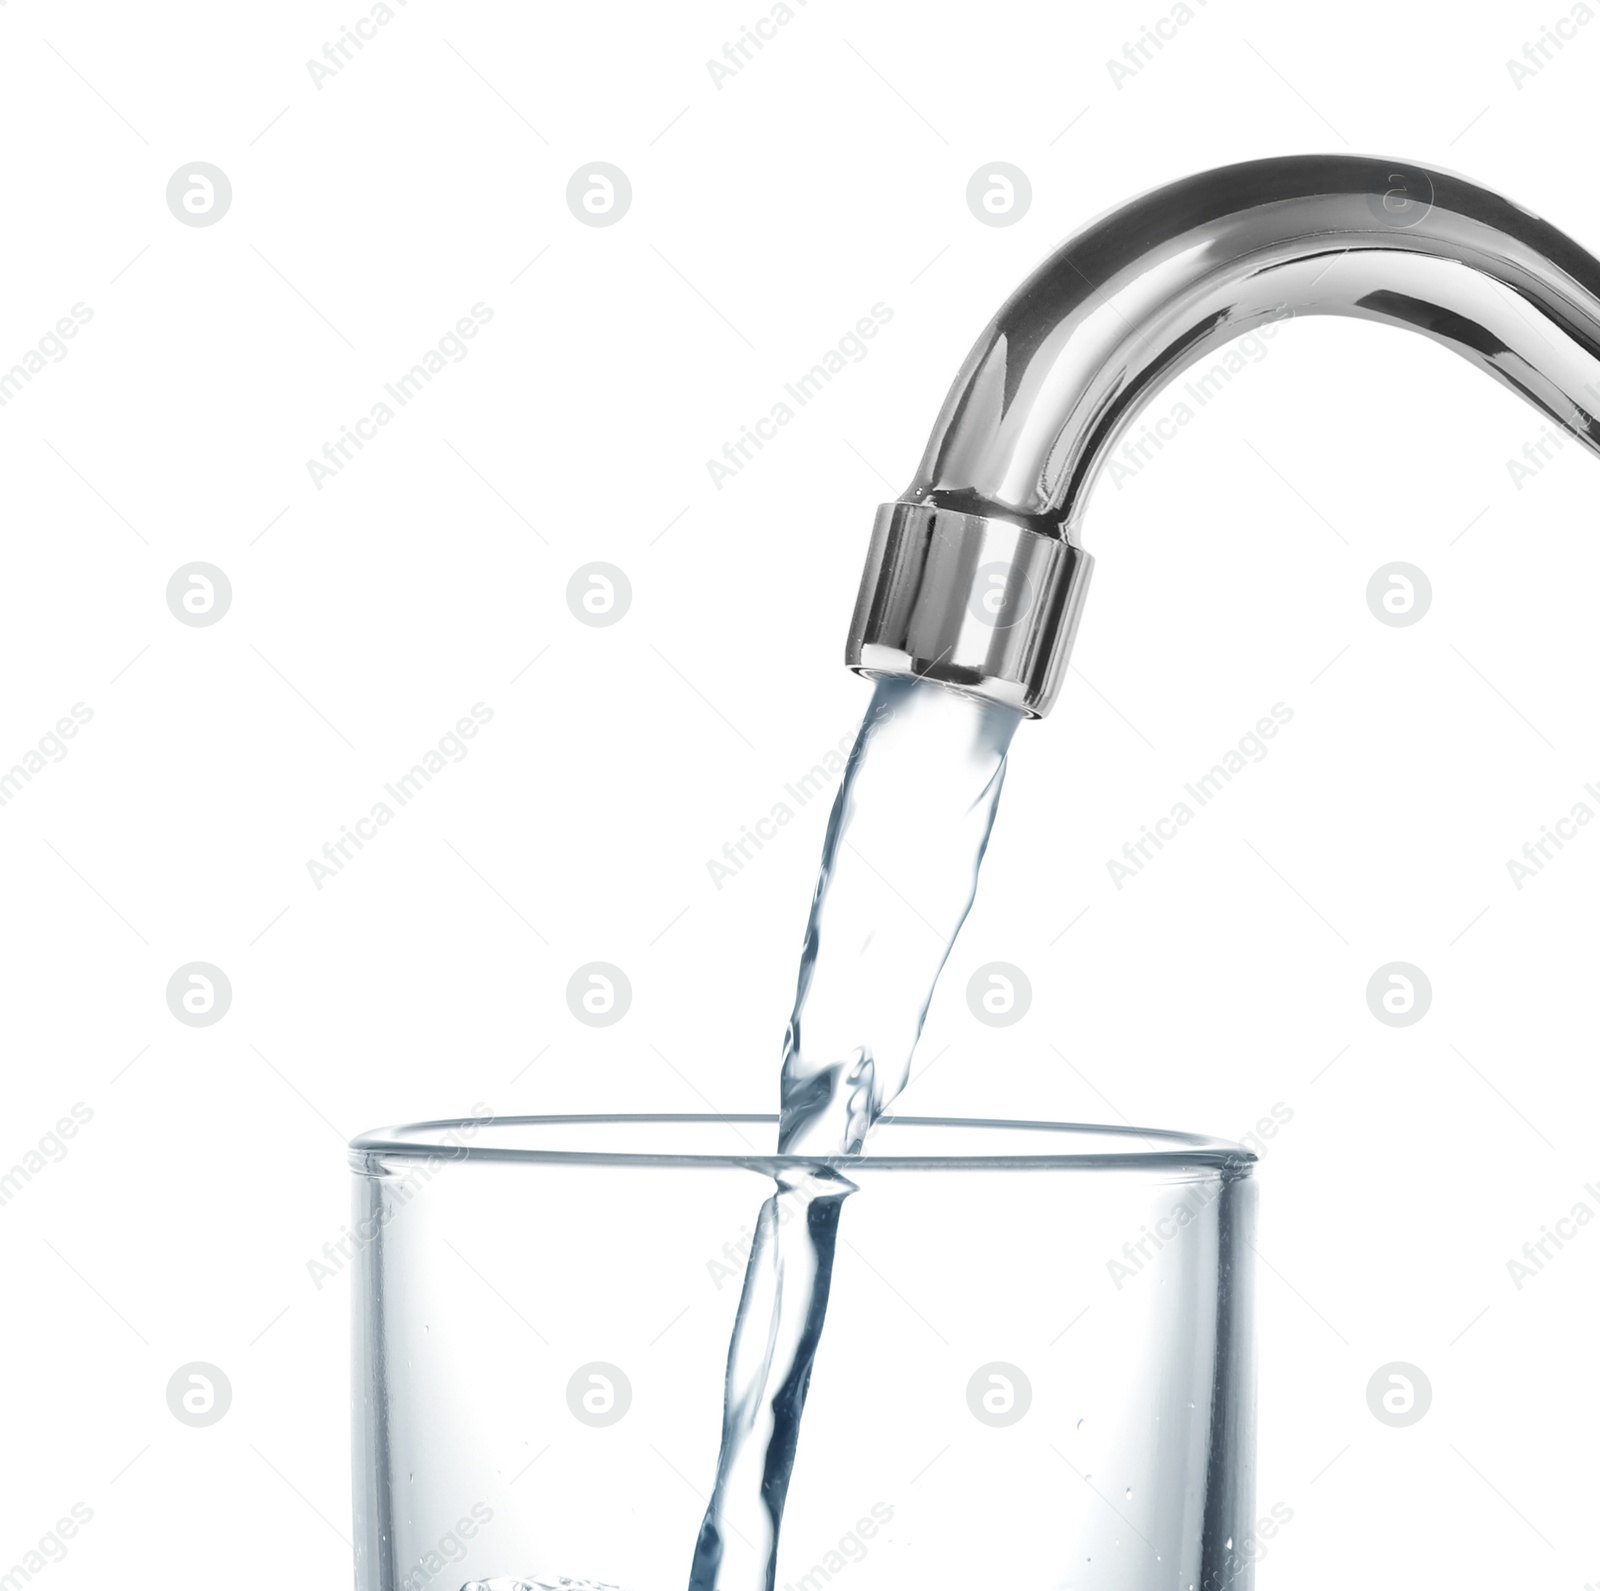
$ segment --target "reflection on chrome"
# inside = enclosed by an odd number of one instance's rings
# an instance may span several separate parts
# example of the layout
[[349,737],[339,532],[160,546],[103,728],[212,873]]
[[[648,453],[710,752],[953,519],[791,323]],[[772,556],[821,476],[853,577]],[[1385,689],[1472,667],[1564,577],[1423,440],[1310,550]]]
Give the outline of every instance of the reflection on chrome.
[[846,662],[866,675],[926,677],[1042,717],[1059,691],[1093,560],[1077,545],[1077,527],[1098,474],[1153,392],[1204,355],[1268,322],[1309,313],[1353,316],[1419,331],[1449,347],[1516,392],[1589,448],[1600,449],[1600,262],[1561,232],[1498,194],[1448,173],[1376,158],[1295,155],[1221,168],[1167,185],[1106,214],[1071,237],[1011,296],[974,346],[947,397],[915,479],[900,499],[880,508],[849,637]]

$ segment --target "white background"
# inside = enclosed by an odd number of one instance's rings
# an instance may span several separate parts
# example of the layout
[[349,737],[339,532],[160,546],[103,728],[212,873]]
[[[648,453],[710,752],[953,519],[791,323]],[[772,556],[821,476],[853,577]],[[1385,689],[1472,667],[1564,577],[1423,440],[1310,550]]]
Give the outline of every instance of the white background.
[[[817,801],[720,891],[705,864],[853,726],[868,692],[839,659],[874,506],[905,485],[959,360],[1003,296],[1062,236],[1137,191],[1206,166],[1284,152],[1351,149],[1460,169],[1600,247],[1591,155],[1600,26],[1589,24],[1520,88],[1506,67],[1565,7],[1352,5],[1330,12],[1214,0],[1119,88],[1106,68],[1162,7],[809,5],[720,90],[705,67],[758,7],[530,8],[415,0],[320,89],[305,67],[359,8],[0,5],[4,367],[82,302],[94,318],[0,413],[0,764],[19,760],[79,701],[94,718],[0,813],[6,984],[1,1167],[19,1160],[79,1101],[94,1119],[0,1211],[5,1367],[0,1570],[80,1500],[94,1512],[49,1585],[347,1585],[346,1289],[306,1270],[347,1219],[343,1138],[378,1123],[468,1111],[768,1109],[826,805]],[[907,1110],[1151,1123],[1242,1136],[1279,1102],[1294,1113],[1260,1168],[1261,1502],[1294,1509],[1259,1573],[1263,1587],[1504,1583],[1573,1588],[1600,1577],[1592,1432],[1598,1231],[1590,1227],[1519,1292],[1505,1263],[1596,1184],[1593,972],[1600,836],[1589,828],[1519,893],[1504,864],[1600,778],[1592,704],[1595,464],[1569,445],[1518,490],[1506,465],[1543,429],[1539,416],[1436,346],[1364,323],[1296,322],[1136,479],[1100,488],[1087,520],[1098,568],[1069,684],[1052,719],[1022,728],[977,904],[935,1000]],[[1294,721],[1216,804],[1121,892],[1105,863],[1280,700]],[[494,312],[468,352],[320,491],[305,465],[478,302]],[[478,701],[494,718],[455,764],[319,892],[306,865]],[[880,301],[893,318],[856,362],[721,491],[705,464]],[[1035,1004],[1013,1028],[981,1027],[962,998],[969,971],[994,959],[1026,969]],[[235,1393],[223,1423],[191,1431],[166,1412],[167,1377],[191,1359],[221,1365]],[[1387,629],[1366,608],[1368,576],[1394,559],[1427,571],[1434,605],[1420,625]],[[1391,959],[1425,969],[1434,1005],[1417,1026],[1388,1029],[1367,1011],[1366,980]],[[596,159],[627,172],[634,203],[615,227],[582,227],[564,202],[569,176]],[[999,159],[1030,175],[1033,207],[1009,229],[978,225],[963,198],[970,176]],[[168,1013],[166,980],[193,959],[224,968],[234,996],[222,1022],[190,1029]],[[596,559],[627,572],[633,606],[615,627],[583,627],[566,607],[568,577]],[[215,227],[180,226],[164,202],[169,176],[198,159],[226,171],[234,199]],[[194,559],[227,571],[233,605],[214,627],[187,628],[166,607],[168,577]],[[573,1020],[565,981],[592,959],[626,969],[633,1007],[605,1030]],[[1367,1378],[1394,1359],[1425,1369],[1433,1407],[1407,1431],[1368,1414]]]

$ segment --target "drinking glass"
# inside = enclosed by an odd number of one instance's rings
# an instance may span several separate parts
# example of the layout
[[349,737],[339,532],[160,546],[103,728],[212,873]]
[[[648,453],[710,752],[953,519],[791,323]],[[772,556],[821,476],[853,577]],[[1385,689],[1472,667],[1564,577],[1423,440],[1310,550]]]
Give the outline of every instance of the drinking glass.
[[[856,1186],[842,1204],[828,1313],[806,1403],[776,1561],[773,1591],[924,1591],[931,1585],[1030,1591],[1247,1591],[1272,1520],[1253,1520],[1252,1154],[1194,1134],[1128,1128],[900,1117],[879,1123],[860,1157],[830,1163]],[[353,1141],[355,1558],[357,1591],[456,1591],[481,1579],[598,1583],[638,1591],[684,1591],[718,1456],[726,1359],[754,1223],[776,1172],[803,1164],[771,1153],[777,1121],[764,1115],[472,1118],[380,1130]]]

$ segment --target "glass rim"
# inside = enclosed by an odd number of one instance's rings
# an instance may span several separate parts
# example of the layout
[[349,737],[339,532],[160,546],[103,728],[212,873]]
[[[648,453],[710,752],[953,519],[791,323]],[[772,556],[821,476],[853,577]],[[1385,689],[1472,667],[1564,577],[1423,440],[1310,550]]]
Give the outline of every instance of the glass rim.
[[[1197,1169],[1247,1175],[1258,1159],[1256,1152],[1229,1140],[1168,1129],[1051,1121],[885,1115],[869,1135],[867,1152],[854,1156],[783,1155],[761,1150],[743,1128],[763,1129],[770,1142],[779,1121],[776,1115],[701,1112],[486,1116],[442,1119],[373,1129],[349,1140],[349,1162],[353,1171],[373,1175],[383,1162],[464,1162],[698,1169],[748,1169],[771,1175],[823,1166],[877,1171]],[[718,1126],[732,1129],[749,1145],[748,1149],[714,1153],[627,1149],[559,1148],[478,1141],[480,1135],[541,1128],[610,1127],[632,1130],[648,1126],[670,1131]],[[1003,1139],[1006,1133],[1052,1134],[1081,1145],[1070,1149],[1006,1153],[990,1148],[963,1153],[885,1152],[871,1148],[874,1140],[899,1128],[948,1130]]]

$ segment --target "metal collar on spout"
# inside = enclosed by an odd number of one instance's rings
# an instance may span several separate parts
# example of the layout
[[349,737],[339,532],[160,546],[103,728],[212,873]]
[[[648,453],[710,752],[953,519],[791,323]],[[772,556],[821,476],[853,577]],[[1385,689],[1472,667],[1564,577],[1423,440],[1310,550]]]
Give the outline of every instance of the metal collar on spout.
[[946,399],[916,478],[900,499],[880,509],[849,637],[846,662],[863,674],[926,677],[1042,717],[1058,695],[1093,560],[1077,545],[1076,527],[1099,470],[1151,394],[1205,354],[1268,320],[1313,313],[1352,316],[1412,329],[1443,343],[1516,392],[1596,452],[1600,442],[1600,262],[1556,229],[1508,200],[1454,175],[1379,159],[1298,155],[1220,168],[1156,189],[1091,223],[1059,248],[1009,299],[972,349]]

